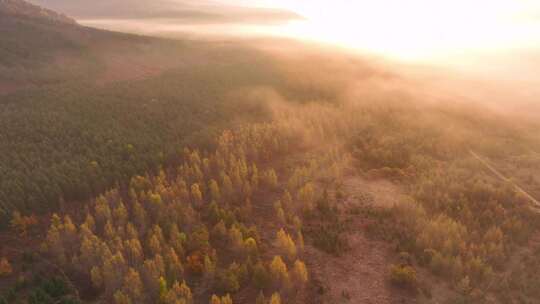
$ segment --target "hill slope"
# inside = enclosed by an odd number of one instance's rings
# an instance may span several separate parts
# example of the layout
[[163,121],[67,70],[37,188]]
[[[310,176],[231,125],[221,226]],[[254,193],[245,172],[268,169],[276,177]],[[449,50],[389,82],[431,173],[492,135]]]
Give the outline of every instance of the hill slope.
[[[0,213],[16,209],[26,212],[38,209],[45,211],[58,204],[61,197],[68,201],[85,199],[89,196],[127,178],[133,174],[155,167],[165,160],[167,155],[179,150],[193,132],[204,133],[206,129],[230,120],[232,111],[224,109],[226,91],[249,80],[253,83],[262,77],[260,72],[249,73],[243,58],[251,56],[244,50],[234,50],[194,43],[164,40],[97,30],[78,25],[69,18],[18,0],[1,0],[0,5],[0,122],[2,126],[1,140],[8,144],[2,145],[0,193]],[[221,65],[216,53],[226,56]],[[212,66],[203,68],[199,66],[200,61]],[[93,179],[98,171],[101,178]],[[225,73],[230,77],[224,83]]]
[[[163,67],[162,59],[169,55],[163,47],[163,41],[136,36],[95,30],[78,25],[74,20],[49,10],[41,8],[20,0],[1,0],[0,8],[0,94],[11,92],[24,87],[62,82],[68,80],[79,80],[83,78],[90,78],[99,79],[100,74],[106,73],[112,68],[117,68],[109,60],[121,54],[126,61],[138,56],[137,62],[130,62],[130,66],[135,66],[125,77],[134,78],[133,70],[137,70],[139,66],[156,66]],[[168,42],[169,50],[176,50],[177,44]],[[151,53],[156,53],[158,48],[160,53],[157,57],[147,56]]]
[[[267,111],[261,102],[268,96],[284,95],[296,100],[317,100],[334,94],[334,89],[341,87],[338,80],[319,77],[329,72],[320,67],[313,71],[313,79],[297,78],[298,72],[306,67],[304,63],[293,63],[240,43],[214,43],[190,41],[174,41],[103,31],[81,26],[48,11],[44,11],[20,1],[11,0],[2,2],[3,11],[13,12],[0,19],[5,26],[1,26],[0,87],[0,140],[8,144],[0,147],[0,174],[4,177],[0,181],[0,213],[6,214],[15,209],[25,213],[54,210],[61,201],[70,202],[84,200],[118,183],[127,182],[131,176],[155,169],[174,157],[186,144],[210,144],[218,131],[239,121],[265,119]],[[266,88],[257,93],[243,94],[249,88]],[[312,86],[316,76],[323,79],[317,87]]]
[[64,15],[58,13],[54,11],[43,8],[40,7],[21,0],[0,0],[0,14],[5,18],[12,16],[24,17],[33,19],[37,21],[54,23],[75,24],[74,20]]

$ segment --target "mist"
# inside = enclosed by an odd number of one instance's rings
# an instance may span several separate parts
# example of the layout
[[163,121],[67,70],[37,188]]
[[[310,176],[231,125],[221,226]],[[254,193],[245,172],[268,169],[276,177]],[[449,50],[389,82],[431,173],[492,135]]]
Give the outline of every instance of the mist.
[[[538,96],[540,96],[540,78],[537,72],[540,68],[540,58],[533,48],[520,48],[513,50],[493,50],[485,51],[479,50],[426,59],[405,60],[376,52],[349,48],[339,45],[287,36],[284,29],[292,23],[303,21],[288,21],[266,24],[240,22],[207,24],[179,22],[173,19],[147,19],[143,20],[123,19],[80,19],[80,23],[88,26],[112,30],[176,39],[188,39],[198,41],[224,42],[232,44],[237,43],[275,54],[292,53],[301,53],[310,50],[323,53],[330,58],[352,58],[364,62],[370,62],[377,69],[395,75],[395,79],[377,86],[398,87],[400,91],[436,102],[453,103],[475,103],[503,113],[509,113],[535,117],[537,111],[530,111],[539,109]],[[336,64],[332,76],[341,75],[357,88],[366,88],[366,83],[347,73],[349,63]]]

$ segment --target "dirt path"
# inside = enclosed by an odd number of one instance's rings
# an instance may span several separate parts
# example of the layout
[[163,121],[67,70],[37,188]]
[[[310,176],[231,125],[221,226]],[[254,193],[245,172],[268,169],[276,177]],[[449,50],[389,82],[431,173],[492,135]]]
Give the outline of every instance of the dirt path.
[[[518,185],[510,179],[506,177],[484,159],[479,156],[478,154],[471,150],[470,149],[470,154],[476,159],[482,163],[482,165],[495,175],[500,179],[505,182],[512,184],[515,190],[526,197],[532,202],[534,207],[536,208],[540,208],[540,202]],[[535,209],[536,212],[540,212],[540,210]]]

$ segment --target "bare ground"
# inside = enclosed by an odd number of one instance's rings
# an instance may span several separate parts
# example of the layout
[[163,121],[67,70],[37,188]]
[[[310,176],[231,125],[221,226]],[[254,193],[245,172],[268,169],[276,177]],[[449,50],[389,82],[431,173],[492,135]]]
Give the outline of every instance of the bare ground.
[[[389,243],[368,238],[364,230],[365,224],[369,220],[362,215],[355,215],[352,219],[350,231],[347,235],[348,243],[350,248],[340,256],[331,255],[321,251],[309,245],[306,246],[305,259],[312,272],[311,278],[314,285],[305,303],[355,303],[378,304],[409,303],[416,303],[415,297],[407,292],[391,286],[388,280],[388,267],[395,260],[395,255]],[[388,208],[397,203],[402,192],[397,186],[385,180],[370,181],[358,176],[349,176],[343,181],[344,201],[340,203],[339,208],[343,210],[369,205],[373,207]]]
[[22,87],[21,85],[13,84],[14,83],[2,82],[0,80],[0,96],[3,95],[11,93],[16,91]]

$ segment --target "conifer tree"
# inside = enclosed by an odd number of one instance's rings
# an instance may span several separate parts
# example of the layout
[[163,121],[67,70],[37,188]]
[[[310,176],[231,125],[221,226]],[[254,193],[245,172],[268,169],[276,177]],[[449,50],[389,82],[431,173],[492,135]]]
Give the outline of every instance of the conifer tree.
[[244,244],[242,232],[235,226],[237,225],[233,225],[229,230],[229,239],[233,248],[236,250],[242,250]]
[[117,208],[114,209],[113,214],[114,220],[117,226],[124,226],[127,224],[128,218],[129,217],[128,212],[123,202],[121,200],[120,202],[117,207]]
[[117,253],[110,257],[106,258],[104,262],[102,271],[103,279],[103,283],[107,293],[111,294],[120,288],[123,282],[125,272],[127,271],[127,265],[121,253],[117,251]]
[[274,283],[279,285],[286,284],[289,279],[288,271],[286,265],[280,256],[275,256],[272,261],[270,265],[270,272],[272,276]]
[[285,213],[282,207],[281,201],[279,200],[274,203],[274,210],[276,214],[276,216],[282,224],[286,224],[286,220]]
[[101,289],[103,286],[103,278],[102,273],[100,268],[96,265],[97,266],[93,266],[90,272],[91,276],[91,280],[94,287],[98,289]]
[[267,302],[264,294],[263,291],[260,291],[255,303],[256,304],[267,304]]
[[221,177],[222,179],[222,185],[221,190],[222,188],[222,193],[226,198],[230,199],[234,192],[233,186],[232,182],[230,178],[226,173],[222,173]]
[[211,199],[216,202],[220,202],[221,198],[221,194],[218,183],[213,179],[211,179],[209,183],[209,187],[210,191]]
[[143,297],[144,287],[142,281],[138,272],[134,268],[130,268],[127,273],[124,279],[123,288],[124,293],[136,301],[140,301]]
[[300,252],[303,252],[305,247],[305,244],[302,232],[299,229],[297,232],[297,247]]
[[265,181],[266,185],[272,189],[276,188],[278,185],[278,180],[277,175],[274,169],[269,169],[265,174]]
[[198,204],[202,202],[202,192],[201,192],[199,184],[196,183],[191,186],[191,196],[193,203]]
[[266,267],[259,261],[254,267],[253,270],[252,280],[254,285],[259,289],[263,289],[267,288],[271,280],[271,276]]
[[248,255],[252,256],[256,256],[258,252],[258,248],[257,243],[254,238],[250,237],[244,241],[244,246],[243,246],[248,254]]
[[0,260],[0,277],[7,276],[11,274],[13,272],[12,267],[8,260],[5,257]]
[[210,302],[210,304],[222,304],[220,297],[216,296],[217,295],[212,295]]
[[130,297],[123,292],[119,290],[114,293],[114,304],[133,304],[133,303]]
[[148,244],[148,248],[149,248],[152,255],[153,256],[158,255],[156,254],[161,254],[162,250],[161,247],[161,243],[157,235],[153,234],[149,239]]
[[269,304],[281,304],[281,299],[280,294],[276,292],[277,293],[272,294]]
[[167,279],[172,282],[180,280],[183,276],[184,270],[182,263],[174,248],[169,248],[165,257],[167,272]]
[[231,296],[228,294],[227,294],[221,298],[221,304],[233,304],[233,302]]
[[275,240],[276,245],[282,253],[284,253],[288,258],[292,260],[296,257],[297,253],[296,245],[288,233],[287,233],[282,229],[280,229],[276,234],[276,242]]
[[296,260],[294,264],[293,273],[296,283],[303,285],[307,283],[308,281],[308,272],[305,263],[299,260]]

